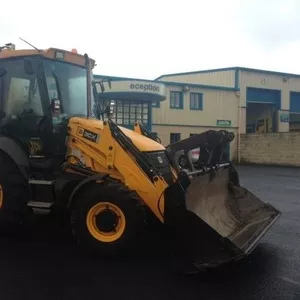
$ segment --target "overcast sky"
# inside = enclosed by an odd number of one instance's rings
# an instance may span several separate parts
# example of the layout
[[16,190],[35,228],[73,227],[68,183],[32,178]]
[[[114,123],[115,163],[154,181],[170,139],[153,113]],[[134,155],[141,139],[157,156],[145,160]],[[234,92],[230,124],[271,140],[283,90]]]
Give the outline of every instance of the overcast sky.
[[29,48],[17,38],[22,37],[39,48],[57,47],[69,50],[76,47],[79,53],[87,53],[98,62],[94,73],[99,74],[153,79],[163,74],[233,66],[242,66],[296,73],[300,73],[300,0],[159,0],[112,0],[84,1],[54,0],[46,2],[32,0],[22,1],[5,1],[5,13],[1,14],[0,23],[0,38],[2,44],[9,42],[15,43],[18,48]]

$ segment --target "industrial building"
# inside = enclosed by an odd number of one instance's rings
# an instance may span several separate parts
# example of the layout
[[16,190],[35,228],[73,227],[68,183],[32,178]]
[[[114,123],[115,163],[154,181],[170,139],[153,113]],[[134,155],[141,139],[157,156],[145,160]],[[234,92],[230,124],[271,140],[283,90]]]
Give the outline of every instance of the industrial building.
[[[226,129],[232,131],[238,136],[242,134],[300,131],[300,75],[237,67],[163,75],[154,80],[146,80],[118,77],[109,77],[112,81],[112,87],[104,92],[103,97],[117,100],[115,120],[118,124],[125,126],[132,126],[135,119],[141,121],[151,131],[157,134],[165,145],[201,132],[211,129]],[[229,149],[231,159],[236,158],[238,137]],[[107,78],[107,76],[95,75],[95,79]]]

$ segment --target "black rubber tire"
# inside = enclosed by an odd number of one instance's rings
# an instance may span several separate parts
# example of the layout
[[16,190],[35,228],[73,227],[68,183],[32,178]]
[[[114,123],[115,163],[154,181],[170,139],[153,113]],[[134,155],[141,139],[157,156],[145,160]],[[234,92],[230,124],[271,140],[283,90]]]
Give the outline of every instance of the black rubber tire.
[[[143,211],[139,197],[133,192],[129,190],[122,185],[117,183],[111,183],[110,181],[100,184],[92,183],[81,189],[76,193],[73,204],[71,208],[71,225],[72,231],[79,245],[89,252],[95,254],[99,254],[111,257],[118,255],[127,253],[137,240],[138,235],[143,226],[144,216]],[[89,231],[86,222],[87,215],[90,208],[100,202],[109,202],[119,207],[125,216],[126,223],[124,233],[115,242],[102,242],[94,238]]]
[[0,209],[0,230],[14,230],[25,221],[28,211],[27,207],[27,203],[30,198],[30,193],[28,183],[25,177],[11,158],[6,154],[0,151],[0,182],[3,192],[3,201],[2,205]]

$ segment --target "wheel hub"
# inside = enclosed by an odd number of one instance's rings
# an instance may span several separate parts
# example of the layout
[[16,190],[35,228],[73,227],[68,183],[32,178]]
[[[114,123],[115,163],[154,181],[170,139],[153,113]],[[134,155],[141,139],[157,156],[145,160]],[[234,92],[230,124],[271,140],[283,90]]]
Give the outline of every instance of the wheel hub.
[[90,234],[97,240],[101,242],[109,243],[114,242],[120,238],[123,234],[126,227],[126,223],[125,216],[121,209],[116,205],[110,202],[99,202],[92,206],[89,210],[86,219],[87,228]]
[[116,228],[118,224],[118,215],[113,211],[107,208],[99,213],[96,217],[96,225],[100,231],[107,233],[110,232],[115,231]]

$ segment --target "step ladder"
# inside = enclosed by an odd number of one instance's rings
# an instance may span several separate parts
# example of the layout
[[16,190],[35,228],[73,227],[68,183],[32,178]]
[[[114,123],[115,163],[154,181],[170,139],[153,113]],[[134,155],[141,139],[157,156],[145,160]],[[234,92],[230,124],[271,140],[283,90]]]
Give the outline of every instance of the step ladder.
[[[54,204],[53,202],[49,202],[39,201],[30,200],[27,204],[28,207],[38,209],[50,209]],[[50,187],[54,185],[55,181],[56,180],[52,180],[34,179],[29,179],[28,183],[31,185],[42,186],[48,186]]]

